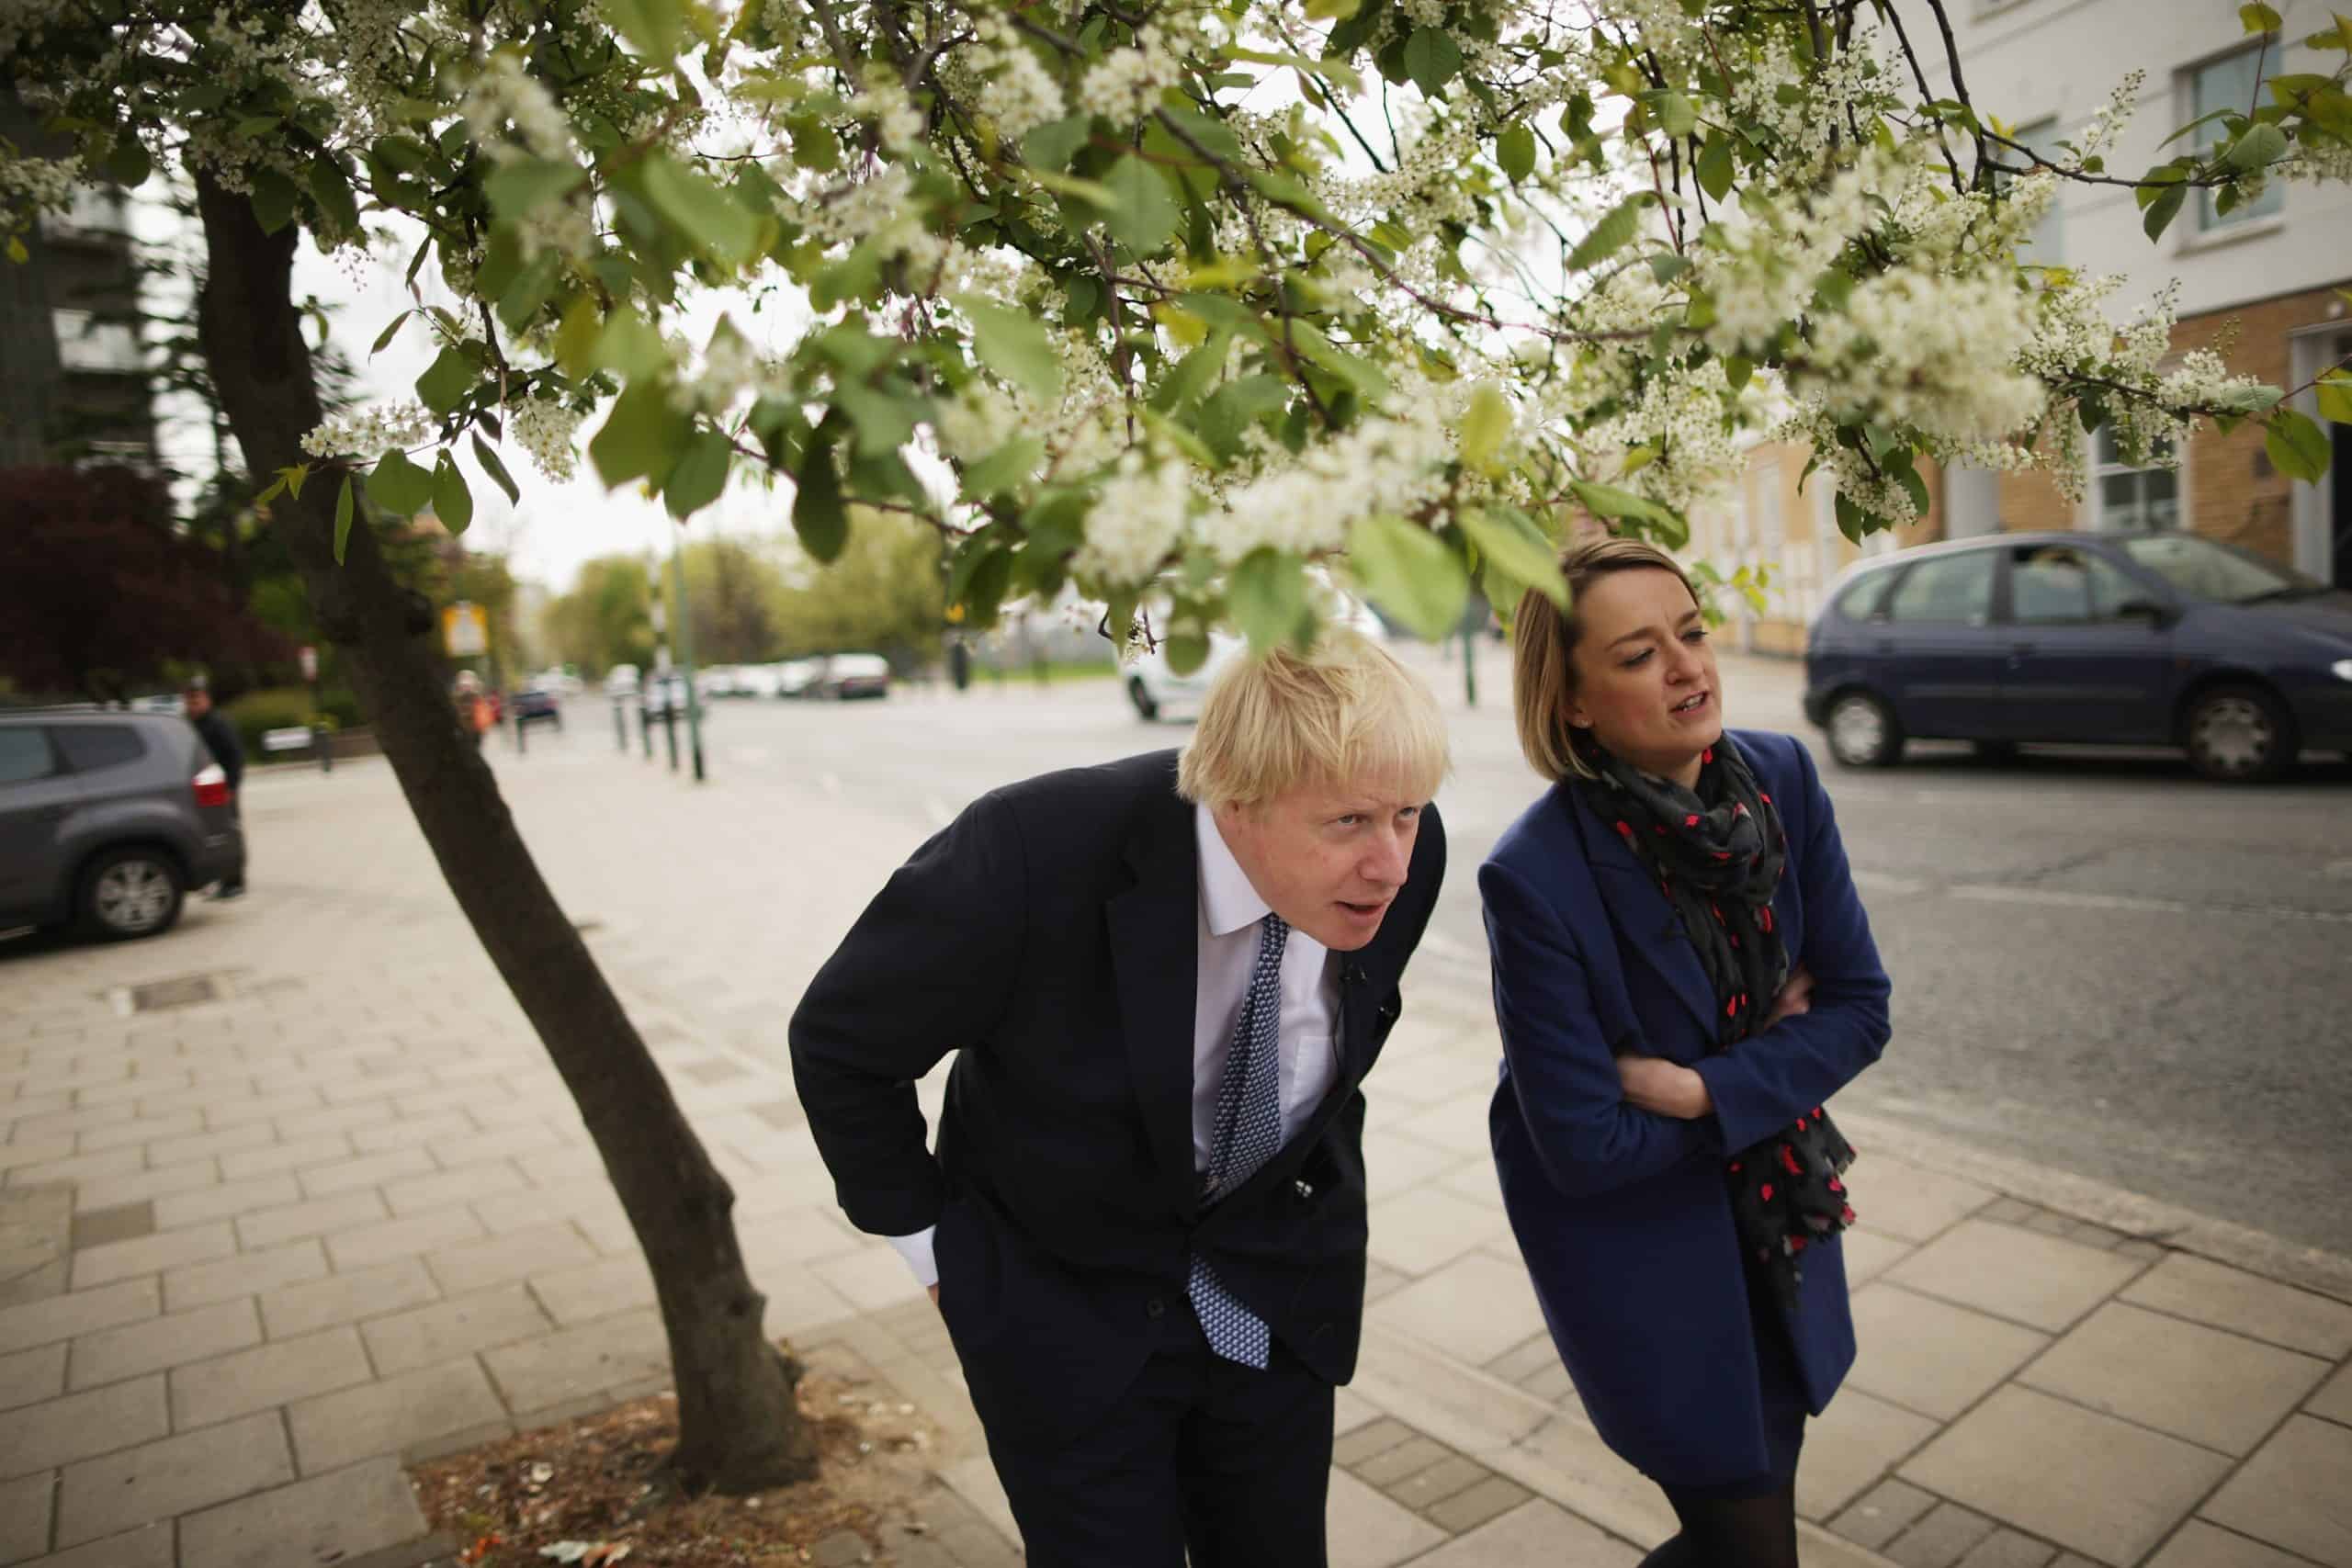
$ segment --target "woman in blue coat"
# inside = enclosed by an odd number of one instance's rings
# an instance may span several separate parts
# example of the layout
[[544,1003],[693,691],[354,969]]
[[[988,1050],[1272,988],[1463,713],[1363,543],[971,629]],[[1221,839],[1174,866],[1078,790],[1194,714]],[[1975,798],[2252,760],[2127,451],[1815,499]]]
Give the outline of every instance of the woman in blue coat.
[[1721,689],[1694,591],[1672,558],[1639,541],[1608,538],[1571,547],[1563,557],[1570,610],[1531,592],[1515,621],[1515,704],[1522,750],[1554,785],[1501,838],[1479,873],[1505,1060],[1489,1128],[1510,1218],[1556,1345],[1595,1427],[1612,1450],[1662,1485],[1682,1530],[1646,1559],[1653,1568],[1776,1568],[1796,1562],[1794,1474],[1806,1416],[1822,1412],[1851,1364],[1855,1347],[1838,1234],[1852,1218],[1841,1175],[1852,1156],[1821,1107],[1879,1055],[1889,1035],[1889,989],[1817,772],[1802,744],[1784,735],[1724,729]]

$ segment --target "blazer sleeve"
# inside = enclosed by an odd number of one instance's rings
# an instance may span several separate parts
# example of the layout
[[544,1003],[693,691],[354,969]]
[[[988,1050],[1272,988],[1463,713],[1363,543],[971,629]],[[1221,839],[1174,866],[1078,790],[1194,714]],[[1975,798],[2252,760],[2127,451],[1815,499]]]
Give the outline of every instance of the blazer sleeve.
[[1491,953],[1495,1007],[1517,1106],[1534,1152],[1555,1188],[1568,1196],[1591,1196],[1647,1179],[1696,1155],[1722,1152],[1712,1122],[1665,1117],[1633,1106],[1625,1099],[1612,1048],[1643,1051],[1639,1039],[1607,1040],[1591,999],[1589,966],[1573,933],[1546,902],[1503,865],[1490,862],[1480,869],[1479,881]]
[[911,1235],[935,1224],[943,1200],[943,1179],[929,1147],[914,1084],[952,1050],[981,1044],[1002,1019],[1012,996],[1025,939],[1025,865],[1018,825],[1002,801],[985,795],[896,871],[808,987],[789,1024],[790,1055],[798,1095],[845,1214],[861,1231],[892,1236]]
[[1836,824],[1832,806],[1806,748],[1791,741],[1805,808],[1806,839],[1792,857],[1806,916],[1804,949],[1797,957],[1815,979],[1810,1012],[1786,1019],[1733,1049],[1695,1064],[1714,1103],[1714,1118],[1726,1148],[1743,1149],[1770,1135],[1827,1100],[1878,1058],[1890,1037],[1891,983],[1878,953]]

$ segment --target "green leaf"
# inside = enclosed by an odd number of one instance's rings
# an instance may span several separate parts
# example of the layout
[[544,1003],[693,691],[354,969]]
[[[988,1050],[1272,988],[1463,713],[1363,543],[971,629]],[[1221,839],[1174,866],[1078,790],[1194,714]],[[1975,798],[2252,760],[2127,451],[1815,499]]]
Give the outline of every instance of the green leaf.
[[1508,398],[1491,382],[1479,384],[1461,422],[1461,460],[1471,468],[1487,470],[1512,429],[1513,416]]
[[1349,555],[1351,568],[1369,597],[1423,639],[1440,641],[1457,627],[1468,600],[1470,581],[1462,559],[1431,532],[1392,514],[1379,514],[1362,519],[1351,532]]
[[1594,515],[1644,525],[1674,548],[1688,543],[1688,524],[1671,510],[1632,492],[1601,482],[1572,479],[1569,489]]
[[2227,146],[2221,155],[2220,165],[2229,172],[2246,173],[2265,168],[2286,155],[2289,144],[2284,131],[2276,124],[2257,121]]
[[1724,359],[1724,367],[1727,384],[1734,392],[1743,389],[1752,377],[1755,367],[1753,361],[1742,355],[1732,355]]
[[962,489],[967,497],[980,502],[1014,487],[1033,474],[1045,454],[1044,440],[1033,434],[1015,437],[964,470]]
[[2251,35],[2278,32],[2283,24],[2280,14],[2268,4],[2251,3],[2239,6],[2239,12],[2245,32]]
[[1021,141],[1022,160],[1032,168],[1058,173],[1066,170],[1078,150],[1085,144],[1091,133],[1091,117],[1077,115],[1034,128]]
[[1700,185],[1708,196],[1719,201],[1725,197],[1733,186],[1736,172],[1730,139],[1719,131],[1710,134],[1703,144],[1696,164],[1696,173]]
[[1306,14],[1309,20],[1340,22],[1354,17],[1362,6],[1364,0],[1306,0]]
[[1574,272],[1588,269],[1609,258],[1633,239],[1639,227],[1641,211],[1650,197],[1639,193],[1624,200],[1600,220],[1572,252],[1566,265]]
[[1650,256],[1646,260],[1657,281],[1662,285],[1669,284],[1690,269],[1692,264],[1686,258],[1666,251]]
[[[1161,649],[1170,672],[1180,678],[1194,673],[1206,663],[1212,646],[1206,634],[1195,632],[1171,633],[1161,639]],[[1308,14],[1312,17],[1318,0],[1309,0]]]
[[2314,389],[2319,414],[2323,418],[2335,423],[2352,424],[2352,376],[2338,372],[2319,381]]
[[2276,468],[2292,479],[2316,483],[2327,471],[2331,454],[2331,438],[2314,421],[2292,409],[2276,409],[2265,423],[2265,448]]
[[1536,143],[1532,130],[1523,122],[1511,125],[1498,136],[1496,145],[1497,163],[1509,179],[1515,183],[1525,180],[1534,170],[1536,160]]
[[686,20],[681,0],[601,0],[600,12],[624,37],[639,55],[658,66],[667,67],[675,57]]
[[483,185],[495,217],[507,220],[519,220],[582,185],[586,172],[571,162],[531,158],[520,158],[495,165]]
[[1643,94],[1643,98],[1657,119],[1659,126],[1668,137],[1678,139],[1689,135],[1699,122],[1696,109],[1686,96],[1670,88]]
[[1177,412],[1198,400],[1214,383],[1229,356],[1232,336],[1229,331],[1221,329],[1213,331],[1204,341],[1183,358],[1165,377],[1149,400],[1150,407],[1164,412]]
[[1132,153],[1122,157],[1102,182],[1117,197],[1120,207],[1108,217],[1107,224],[1114,237],[1139,256],[1157,254],[1175,233],[1182,214],[1165,177],[1154,166]]
[[630,383],[616,400],[605,423],[589,443],[589,454],[606,487],[615,487],[640,478],[657,486],[666,478],[689,431],[689,420],[671,405],[667,382],[656,378],[644,378]]
[[1517,584],[1540,589],[1555,604],[1566,611],[1569,598],[1554,546],[1529,517],[1513,508],[1467,508],[1457,515],[1462,528],[1487,561]]
[[793,526],[804,547],[820,563],[828,563],[838,558],[847,539],[848,519],[833,459],[831,436],[822,427],[808,446],[800,467],[795,472],[796,491],[792,512]]
[[340,486],[334,517],[334,551],[335,560],[339,566],[345,562],[348,538],[355,513],[353,476],[346,470]]
[[2180,210],[2185,201],[2188,188],[2185,184],[2174,183],[2167,186],[2152,199],[2143,217],[2143,229],[2150,240],[2158,240]]
[[371,346],[370,356],[379,354],[392,340],[405,321],[414,311],[404,310],[394,316],[379,333]]
[[428,506],[433,499],[433,476],[429,471],[415,465],[399,449],[385,453],[369,477],[369,497],[386,511],[399,516],[411,516]]
[[483,470],[506,495],[511,504],[520,505],[519,489],[494,449],[476,432],[470,437],[473,453]]
[[981,363],[1044,405],[1055,405],[1062,391],[1063,369],[1041,321],[1026,312],[988,302],[975,295],[959,296],[955,302],[972,323],[975,347]]
[[356,200],[348,178],[338,161],[333,155],[322,152],[311,163],[310,183],[311,193],[335,232],[345,234],[356,232],[360,225]]
[[717,500],[726,486],[734,453],[727,435],[716,429],[705,428],[698,431],[664,481],[662,496],[671,515],[682,521]]
[[852,383],[836,386],[832,400],[855,427],[857,454],[863,458],[878,458],[894,453],[912,436],[917,421],[917,410],[909,398]]
[[474,507],[470,491],[462,474],[447,450],[439,453],[432,479],[432,504],[435,516],[452,536],[462,535],[471,524]]
[[277,171],[266,168],[256,170],[252,176],[252,200],[256,218],[266,232],[275,234],[292,220],[300,194],[293,183]]
[[1241,449],[1243,433],[1261,418],[1281,411],[1289,401],[1290,385],[1274,376],[1254,375],[1240,378],[1218,389],[1202,405],[1195,423],[1203,438],[1221,461],[1230,461]]
[[729,194],[707,178],[668,156],[656,155],[647,159],[641,168],[642,186],[648,199],[703,253],[725,265],[739,265],[750,260],[757,249],[760,228],[757,219]]
[[135,188],[143,184],[153,172],[152,159],[141,141],[137,136],[126,133],[118,139],[105,161],[104,167],[107,175],[128,188]]
[[1442,88],[1459,73],[1463,63],[1462,51],[1451,36],[1440,28],[1420,26],[1405,41],[1403,58],[1407,73],[1426,96],[1441,96]]
[[1339,349],[1317,329],[1304,321],[1292,321],[1290,330],[1293,345],[1309,361],[1345,381],[1365,403],[1378,402],[1387,395],[1388,378],[1372,361]]
[[1262,654],[1296,638],[1308,612],[1307,587],[1303,562],[1296,557],[1262,547],[1250,552],[1230,572],[1227,581],[1227,604],[1237,625],[1247,636],[1254,650]]
[[420,400],[436,414],[447,416],[477,384],[478,374],[475,367],[459,349],[451,346],[443,348],[431,366],[414,383]]

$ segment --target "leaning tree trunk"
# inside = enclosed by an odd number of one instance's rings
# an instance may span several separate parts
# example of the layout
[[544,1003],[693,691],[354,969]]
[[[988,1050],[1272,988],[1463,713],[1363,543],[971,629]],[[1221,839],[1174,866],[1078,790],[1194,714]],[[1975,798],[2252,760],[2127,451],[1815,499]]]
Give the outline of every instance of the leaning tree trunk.
[[[763,1299],[746,1277],[730,1216],[734,1195],[686,1122],[649,1051],[536,866],[481,756],[462,736],[427,641],[431,608],[396,584],[365,522],[352,527],[345,561],[334,560],[335,475],[318,474],[300,495],[274,502],[270,515],[300,573],[322,637],[337,646],[415,818],[464,913],[548,1052],[580,1109],[651,1269],[671,1348],[681,1438],[672,1460],[686,1485],[738,1493],[806,1478],[816,1472],[815,1444],[794,1399],[799,1369],[763,1337]],[[298,441],[322,418],[309,354],[289,291],[297,228],[265,233],[246,198],[199,175],[197,196],[210,259],[199,301],[199,341],[250,473],[261,479],[305,460]]]

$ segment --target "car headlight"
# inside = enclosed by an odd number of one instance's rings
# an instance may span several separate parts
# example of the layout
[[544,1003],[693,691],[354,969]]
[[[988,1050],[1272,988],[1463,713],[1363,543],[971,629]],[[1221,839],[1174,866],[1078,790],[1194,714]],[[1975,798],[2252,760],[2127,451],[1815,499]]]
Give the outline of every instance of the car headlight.
[[2332,672],[2336,678],[2352,682],[2352,658],[2335,661],[2331,667]]

